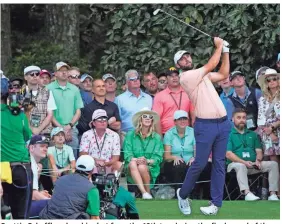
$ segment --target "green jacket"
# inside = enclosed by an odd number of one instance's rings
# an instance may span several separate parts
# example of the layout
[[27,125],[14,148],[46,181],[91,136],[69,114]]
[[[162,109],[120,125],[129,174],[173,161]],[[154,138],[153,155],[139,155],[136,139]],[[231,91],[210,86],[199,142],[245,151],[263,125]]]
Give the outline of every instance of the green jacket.
[[[147,159],[152,159],[154,160],[154,164],[149,166],[149,169],[151,177],[151,184],[154,184],[160,172],[160,165],[163,159],[163,155],[164,151],[162,140],[160,135],[154,132],[152,135],[144,139],[138,134],[135,134],[135,130],[132,130],[127,133],[125,137],[123,148],[124,152],[125,167],[127,167],[130,162],[132,158],[138,158],[143,156]],[[134,183],[133,179],[132,178],[128,172],[127,178],[128,182],[133,183]]]

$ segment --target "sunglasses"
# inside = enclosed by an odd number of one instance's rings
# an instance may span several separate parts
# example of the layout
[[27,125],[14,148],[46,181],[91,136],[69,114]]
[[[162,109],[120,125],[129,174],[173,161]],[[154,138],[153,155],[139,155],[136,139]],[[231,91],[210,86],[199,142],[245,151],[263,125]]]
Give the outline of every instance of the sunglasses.
[[31,77],[38,76],[41,74],[39,72],[33,72],[27,75],[30,75]]
[[274,78],[268,78],[265,80],[269,83],[272,81],[277,81],[279,79],[276,77],[272,77]]
[[9,86],[9,89],[20,89],[22,87],[18,84],[16,84]]
[[138,76],[134,77],[128,78],[129,81],[134,81],[139,80],[139,77]]
[[164,84],[168,81],[164,80],[159,80],[158,82],[162,84]]
[[153,119],[153,115],[145,114],[144,115],[143,113],[142,118],[147,119],[151,119],[152,120]]
[[105,118],[101,117],[101,118],[96,119],[93,121],[104,122],[105,122],[109,119]]
[[78,76],[70,76],[71,79],[78,79]]

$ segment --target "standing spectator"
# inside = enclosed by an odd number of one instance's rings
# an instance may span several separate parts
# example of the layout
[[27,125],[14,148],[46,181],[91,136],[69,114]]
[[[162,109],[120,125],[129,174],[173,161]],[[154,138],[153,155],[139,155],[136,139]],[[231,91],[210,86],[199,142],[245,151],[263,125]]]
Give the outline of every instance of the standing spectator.
[[95,96],[94,100],[90,103],[86,105],[82,112],[82,115],[79,121],[77,126],[79,133],[80,137],[82,134],[90,129],[89,123],[92,121],[92,116],[95,110],[100,109],[104,109],[107,113],[107,117],[109,118],[107,123],[109,128],[117,132],[119,132],[121,124],[119,112],[118,108],[116,104],[110,101],[106,100],[106,92],[105,85],[104,81],[100,79],[97,79],[93,81],[93,92]]
[[132,118],[134,114],[142,109],[142,108],[147,107],[151,109],[152,107],[152,97],[149,95],[143,92],[140,88],[140,77],[137,71],[135,70],[128,70],[125,74],[126,82],[127,86],[127,90],[123,93],[117,97],[116,96],[115,103],[117,104],[121,118],[122,123],[121,126],[121,131],[125,133],[129,131],[134,129],[132,122]]
[[262,66],[264,67],[259,68],[256,72],[255,78],[256,76],[256,81],[254,85],[255,88],[260,88],[259,83],[258,85],[258,80],[261,75],[264,75],[265,71],[270,68],[266,66]]
[[51,75],[49,71],[48,73],[48,71],[44,69],[40,71],[39,80],[39,84],[41,87],[45,87],[46,85],[50,84],[51,80]]
[[121,162],[119,162],[120,154],[120,140],[119,135],[115,132],[107,128],[108,123],[108,119],[107,112],[102,109],[98,109],[93,112],[92,118],[92,122],[90,124],[92,128],[88,131],[83,134],[80,145],[80,155],[89,155],[94,158],[96,168],[94,170],[95,173],[112,173],[119,170],[121,166]]
[[280,74],[275,71],[277,70],[271,69],[266,69],[265,74],[259,77],[258,82],[262,90],[263,96],[259,99],[258,106],[258,132],[261,138],[263,146],[264,154],[267,156],[269,156],[271,161],[275,161],[279,163],[280,159],[280,86],[279,82]]
[[2,183],[2,188],[3,186],[5,204],[11,207],[12,215],[13,219],[29,219],[29,212],[32,194],[32,173],[28,149],[26,147],[26,143],[30,138],[32,133],[29,128],[27,116],[19,111],[19,114],[12,114],[7,104],[8,92],[8,80],[5,78],[1,78],[1,137],[0,135],[1,143],[1,153],[0,162],[9,162],[11,170],[13,183]]
[[163,72],[159,74],[158,77],[158,91],[161,91],[167,88],[167,77],[165,72]]
[[[231,73],[230,78],[231,83],[234,88],[234,92],[229,98],[227,102],[227,107],[231,107],[232,112],[236,108],[244,108],[247,113],[247,128],[251,130],[255,130],[257,127],[258,105],[259,98],[261,97],[261,91],[258,89],[251,87],[247,88],[245,80],[245,75],[239,71],[235,71]],[[227,117],[230,121],[233,117]]]
[[234,89],[231,84],[229,77],[224,80],[220,81],[219,84],[223,91],[222,92],[220,95],[220,99],[222,100],[223,104],[224,105],[227,112],[227,116],[230,117],[232,117],[232,109],[233,109],[227,102],[230,96],[234,93]]
[[116,97],[116,92],[117,86],[116,79],[112,74],[106,73],[108,74],[103,75],[102,79],[105,83],[106,93],[106,99],[109,101],[114,102]]
[[23,79],[18,77],[11,77],[9,81],[9,93],[16,93],[21,94],[21,90],[23,85]]
[[152,199],[152,195],[150,193],[150,189],[154,184],[160,172],[160,165],[162,161],[163,153],[163,146],[161,136],[154,131],[154,127],[159,118],[158,114],[152,111],[148,108],[144,108],[133,116],[132,120],[135,130],[132,130],[127,133],[124,142],[124,153],[125,165],[128,169],[129,173],[127,177],[128,182],[137,184],[137,186],[141,192],[143,199]]
[[268,172],[270,197],[269,195],[268,200],[272,200],[276,201],[279,200],[276,194],[278,190],[279,180],[279,175],[278,166],[277,162],[271,161],[262,161],[263,155],[261,144],[258,137],[256,133],[252,131],[245,128],[246,122],[246,112],[241,108],[236,108],[233,114],[233,118],[234,126],[229,137],[226,154],[228,166],[226,171],[229,172],[233,169],[235,170],[240,190],[244,192],[246,201],[250,201],[259,200],[260,198],[256,196],[249,190],[248,179],[247,174],[253,174],[263,172]]
[[84,106],[92,102],[94,96],[92,92],[92,83],[93,79],[90,75],[86,74],[83,74],[80,78],[80,83],[81,81],[80,88],[80,92],[84,105]]
[[76,159],[78,155],[79,144],[78,139],[78,131],[76,127],[77,122],[81,115],[81,108],[83,108],[83,102],[78,88],[72,84],[68,82],[68,71],[69,67],[66,63],[62,62],[58,62],[55,67],[56,73],[55,71],[56,80],[48,85],[47,88],[53,92],[57,107],[57,109],[54,113],[52,122],[55,127],[63,127],[66,135],[66,141],[68,145],[72,147],[74,155]]
[[71,67],[68,71],[68,81],[72,84],[78,87],[78,88],[80,87],[80,83],[81,83],[79,78],[80,74],[80,72],[79,68],[75,67]]
[[155,74],[156,73],[150,72],[149,73],[145,73],[143,76],[143,78],[142,83],[145,88],[145,93],[149,94],[154,100],[154,97],[158,91],[158,79]]
[[159,114],[160,118],[160,122],[157,126],[157,131],[160,135],[164,135],[168,130],[174,126],[173,117],[175,111],[179,110],[183,110],[189,113],[189,117],[191,121],[190,125],[193,125],[195,120],[194,108],[189,98],[180,85],[179,78],[179,72],[173,67],[167,71],[167,75],[168,85],[165,90],[160,92],[155,96],[153,104],[153,110]]

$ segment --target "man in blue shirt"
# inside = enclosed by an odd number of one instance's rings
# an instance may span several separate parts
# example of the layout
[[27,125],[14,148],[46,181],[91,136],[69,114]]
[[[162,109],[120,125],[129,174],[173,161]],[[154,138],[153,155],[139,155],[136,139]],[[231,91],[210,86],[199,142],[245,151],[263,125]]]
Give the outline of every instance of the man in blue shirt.
[[227,103],[228,101],[228,97],[232,95],[234,92],[234,88],[233,88],[231,83],[229,77],[224,80],[223,80],[218,83],[219,85],[222,89],[223,90],[221,94],[220,93],[220,98],[222,101],[227,112],[227,116],[230,117],[232,117],[232,106],[231,106]]
[[86,74],[83,74],[80,78],[80,83],[81,81],[80,88],[80,92],[84,105],[84,106],[92,102],[94,94],[92,92],[92,87],[93,87],[92,83],[93,79],[90,75]]

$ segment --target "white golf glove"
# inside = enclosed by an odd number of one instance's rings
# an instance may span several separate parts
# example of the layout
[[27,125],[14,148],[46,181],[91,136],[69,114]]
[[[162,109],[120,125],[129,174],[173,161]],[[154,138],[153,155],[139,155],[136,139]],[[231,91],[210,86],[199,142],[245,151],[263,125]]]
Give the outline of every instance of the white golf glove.
[[223,45],[222,52],[225,53],[229,53],[229,43],[228,42],[224,40]]

